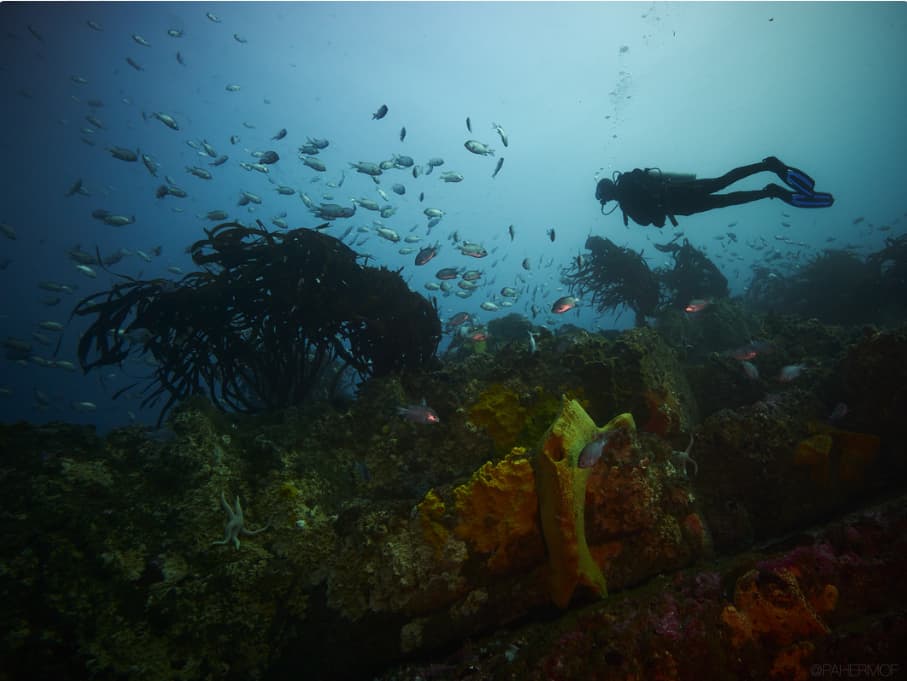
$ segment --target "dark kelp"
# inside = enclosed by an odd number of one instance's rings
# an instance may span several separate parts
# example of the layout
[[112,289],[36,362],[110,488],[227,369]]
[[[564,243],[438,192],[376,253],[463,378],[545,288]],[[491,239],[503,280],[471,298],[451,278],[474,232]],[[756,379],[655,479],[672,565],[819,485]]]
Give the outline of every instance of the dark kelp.
[[656,274],[663,289],[663,297],[668,299],[667,304],[675,309],[681,308],[693,299],[700,298],[720,299],[729,296],[727,280],[716,265],[700,250],[694,247],[685,238],[682,245],[672,250],[674,265],[671,269],[665,268],[656,270]]
[[806,263],[786,274],[778,268],[766,266],[754,266],[754,275],[745,297],[746,302],[754,309],[816,318],[827,324],[891,324],[904,317],[907,306],[907,235],[895,238],[887,237],[884,248],[863,257],[849,249],[826,249],[816,254]]
[[358,255],[339,240],[311,229],[298,229],[280,233],[230,222],[206,231],[207,237],[190,246],[191,258],[203,270],[190,273],[177,282],[161,279],[146,281],[132,279],[79,301],[72,314],[97,317],[79,341],[78,356],[83,370],[120,363],[129,357],[150,354],[157,362],[142,405],[154,405],[161,396],[166,396],[160,419],[176,401],[197,394],[206,394],[219,409],[249,412],[303,403],[331,365],[333,375],[350,368],[363,378],[424,366],[434,357],[441,331],[435,305],[407,288],[399,273],[357,264]]
[[615,309],[624,304],[634,311],[637,326],[644,324],[644,317],[655,313],[659,300],[659,282],[642,257],[632,250],[618,246],[608,239],[592,236],[587,239],[585,248],[591,252],[562,273],[562,281],[569,286],[571,293],[592,304],[600,312]]

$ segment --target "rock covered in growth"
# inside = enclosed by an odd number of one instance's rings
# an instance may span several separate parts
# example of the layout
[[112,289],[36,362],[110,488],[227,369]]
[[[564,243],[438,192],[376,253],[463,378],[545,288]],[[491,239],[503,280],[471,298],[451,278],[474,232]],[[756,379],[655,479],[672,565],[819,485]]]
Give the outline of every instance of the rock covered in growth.
[[719,678],[809,679],[821,673],[832,674],[850,661],[867,663],[881,676],[896,677],[903,643],[907,638],[907,587],[901,577],[907,567],[907,498],[901,496],[800,536],[798,544],[779,551],[732,556],[705,567],[696,567],[654,580],[650,585],[598,601],[565,618],[494,633],[438,660],[408,664],[377,676],[378,681],[391,681],[428,676],[441,668],[448,678],[476,678],[578,681],[582,679],[686,679]]
[[[713,414],[696,432],[688,463],[676,454],[688,446],[697,408],[677,357],[651,330],[637,329],[612,339],[581,332],[540,335],[537,353],[517,348],[428,371],[370,380],[340,409],[312,403],[260,416],[226,415],[200,397],[177,407],[167,428],[149,433],[133,426],[100,438],[83,428],[0,426],[6,474],[0,477],[0,494],[11,522],[0,564],[3,660],[23,677],[67,660],[91,659],[95,676],[140,674],[149,679],[197,678],[201,670],[230,668],[232,674],[255,678],[297,668],[318,679],[371,677],[402,656],[421,657],[542,611],[552,600],[553,553],[566,564],[579,545],[578,523],[552,524],[567,548],[552,553],[557,534],[543,532],[538,475],[533,467],[546,443],[553,458],[569,460],[617,414],[628,411],[642,428],[621,446],[602,446],[582,477],[564,464],[564,481],[585,479],[585,492],[554,508],[569,522],[582,498],[583,539],[611,595],[603,599],[587,587],[575,588],[569,601],[583,610],[508,635],[500,632],[488,644],[398,678],[435,675],[447,665],[453,678],[475,665],[486,676],[575,679],[615,670],[619,677],[699,677],[716,668],[741,677],[742,658],[759,677],[811,660],[808,643],[831,650],[839,618],[859,610],[861,596],[881,610],[901,589],[887,547],[899,547],[891,514],[873,516],[828,534],[831,551],[816,547],[755,558],[686,575],[676,572],[710,553],[712,535],[720,548],[751,546],[744,541],[802,528],[882,487],[900,483],[895,434],[902,425],[890,410],[874,414],[859,403],[869,399],[858,374],[876,375],[900,346],[898,334],[871,337],[851,349],[846,382],[852,415],[820,427],[821,401],[796,383],[749,406]],[[225,531],[222,498],[242,502],[243,526],[268,530],[221,547]],[[594,422],[590,429],[553,428],[566,393]],[[429,427],[395,416],[396,407],[426,398],[441,419]],[[776,632],[768,624],[787,601],[799,627]],[[740,599],[734,599],[736,582],[755,568],[759,576],[741,581]],[[737,649],[730,639],[754,631]],[[823,376],[817,367],[803,385]],[[887,584],[873,572],[881,565]]]

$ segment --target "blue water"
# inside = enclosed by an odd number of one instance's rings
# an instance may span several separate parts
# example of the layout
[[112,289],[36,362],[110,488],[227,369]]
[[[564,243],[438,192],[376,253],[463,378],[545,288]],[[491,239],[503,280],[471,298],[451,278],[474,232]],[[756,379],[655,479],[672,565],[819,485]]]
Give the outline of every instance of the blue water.
[[[0,336],[33,340],[33,354],[53,359],[54,349],[31,339],[43,320],[67,323],[56,359],[76,361],[75,345],[86,319],[67,320],[76,301],[119,280],[99,268],[96,280],[77,271],[65,252],[78,243],[87,252],[163,248],[149,263],[132,254],[110,269],[129,276],[179,278],[166,268],[193,269],[184,248],[203,235],[206,211],[220,208],[242,222],[269,221],[284,210],[290,228],[318,225],[299,197],[276,194],[277,183],[303,190],[317,202],[328,193],[341,205],[361,196],[383,203],[371,179],[348,168],[351,161],[378,162],[405,153],[421,165],[431,156],[445,158],[445,166],[415,180],[407,169],[386,171],[381,184],[398,213],[384,222],[402,234],[425,234],[424,207],[440,207],[447,215],[421,244],[441,242],[440,255],[422,268],[374,233],[357,249],[402,273],[420,293],[441,266],[484,269],[486,285],[469,298],[438,297],[442,320],[464,309],[483,321],[538,304],[538,324],[574,323],[592,329],[629,327],[633,314],[599,315],[585,306],[560,317],[546,313],[555,299],[567,292],[559,282],[560,269],[581,251],[587,235],[598,234],[642,252],[653,268],[667,262],[650,244],[669,240],[673,230],[623,225],[619,211],[603,217],[593,196],[596,180],[615,171],[647,166],[711,177],[771,154],[814,175],[818,190],[835,193],[834,208],[807,212],[769,200],[680,219],[679,230],[717,261],[735,294],[743,291],[766,251],[751,248],[765,238],[785,255],[775,266],[789,271],[826,246],[829,236],[863,254],[881,247],[885,236],[903,233],[907,94],[907,9],[903,3],[571,4],[566,3],[44,4],[0,4],[2,113],[2,222],[16,230],[16,240],[0,237],[3,287]],[[131,421],[153,422],[158,410],[141,410],[135,391],[114,402],[109,395],[147,371],[135,362],[87,374],[3,360],[2,419],[96,423],[104,429]],[[319,155],[329,169],[321,174],[302,165],[295,150],[308,136],[328,138],[330,146]],[[114,145],[148,152],[161,166],[156,179],[141,164],[116,160],[105,149]],[[512,308],[490,313],[478,306],[511,284],[525,291]],[[56,307],[42,305],[41,279],[79,286]],[[282,155],[268,175],[240,168],[239,161],[254,162],[252,151],[271,149]],[[490,253],[483,261],[462,256],[447,238],[455,229],[461,238],[483,243]],[[378,215],[362,208],[327,231],[339,237],[348,225],[369,226]],[[90,217],[95,208],[136,217],[135,224],[112,228]],[[230,160],[218,168],[186,143],[205,139]],[[154,198],[165,174],[190,194],[188,198]],[[496,149],[496,157],[473,156],[462,144],[472,137]],[[241,189],[262,196],[262,206],[237,207]],[[143,113],[169,113],[181,127],[177,132]],[[187,174],[190,164],[212,170],[211,182]],[[756,175],[734,188],[757,188],[774,179]],[[464,182],[447,184],[438,178],[442,171],[461,172]],[[63,196],[78,177],[90,195]],[[491,122],[504,126],[511,144],[504,149]],[[105,127],[84,133],[90,113]],[[81,400],[97,404],[94,413],[72,407]],[[390,107],[385,119],[371,119],[381,103]],[[395,181],[407,186],[403,198],[389,191]],[[499,156],[507,159],[497,178],[490,177]],[[48,407],[35,403],[36,389],[50,398]],[[730,229],[738,243],[715,239]],[[774,241],[776,233],[805,246]],[[287,138],[270,140],[283,127]],[[531,272],[519,265],[529,256]]]

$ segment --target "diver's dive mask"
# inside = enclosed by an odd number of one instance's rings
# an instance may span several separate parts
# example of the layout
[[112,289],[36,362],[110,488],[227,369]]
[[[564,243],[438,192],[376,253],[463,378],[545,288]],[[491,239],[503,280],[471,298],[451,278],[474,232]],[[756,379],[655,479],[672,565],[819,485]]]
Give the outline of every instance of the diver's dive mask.
[[605,204],[610,201],[616,199],[616,186],[615,182],[609,179],[603,179],[597,183],[595,195],[596,199],[600,201],[602,214],[610,214],[618,206],[616,205],[607,213],[605,213],[604,208]]

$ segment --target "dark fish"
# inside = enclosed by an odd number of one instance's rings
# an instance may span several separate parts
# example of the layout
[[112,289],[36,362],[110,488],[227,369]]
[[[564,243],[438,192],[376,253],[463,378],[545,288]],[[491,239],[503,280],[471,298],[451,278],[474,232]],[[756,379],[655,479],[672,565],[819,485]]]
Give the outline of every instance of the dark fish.
[[570,296],[564,296],[555,301],[551,308],[551,312],[557,314],[562,314],[570,310],[575,308],[579,301],[577,298]]
[[450,327],[458,326],[470,320],[471,318],[470,314],[466,312],[459,312],[452,316],[445,324]]
[[515,230],[514,225],[511,224],[508,228],[508,232],[510,237],[510,240],[513,241],[515,237]]
[[136,62],[131,58],[126,56],[126,60],[128,64],[136,70],[139,71],[144,71],[144,68]]
[[442,268],[436,273],[436,277],[441,280],[451,280],[457,278],[459,274],[459,268],[449,267],[447,268]]
[[410,405],[403,407],[397,407],[397,413],[410,422],[424,424],[435,424],[440,423],[440,419],[435,411],[427,405],[424,397],[420,405]]
[[79,192],[82,188],[82,179],[79,177],[67,191],[65,195],[67,198]]
[[747,344],[734,349],[722,352],[721,355],[733,358],[739,360],[750,360],[761,354],[769,353],[773,351],[773,347],[768,341],[752,341]]
[[372,119],[379,120],[385,117],[388,112],[388,108],[386,105],[382,104],[380,108],[373,114]]
[[491,177],[495,178],[497,174],[498,174],[502,167],[504,162],[504,158],[502,157],[500,158],[499,158],[494,171]]
[[406,134],[406,130],[405,126],[401,128],[399,137],[401,142],[405,141]]
[[97,265],[99,261],[97,256],[81,251],[80,246],[78,245],[66,252],[70,259],[79,264],[86,265]]
[[327,168],[325,164],[321,161],[313,157],[304,157],[302,158],[304,165],[313,169],[320,172],[325,172]]
[[471,125],[471,121],[469,117],[466,117],[466,126],[469,132],[471,133],[472,131]]
[[831,413],[828,418],[828,423],[833,423],[840,420],[845,417],[848,413],[848,408],[847,404],[843,402],[839,402],[835,407]]
[[30,33],[38,40],[42,42],[44,41],[43,36],[35,29],[30,25],[27,25],[27,28]]
[[262,154],[259,158],[259,163],[266,164],[271,164],[276,163],[279,159],[279,155],[274,151],[269,150],[262,153]]
[[551,242],[554,242],[556,237],[555,228],[551,228],[547,230],[547,233]]
[[419,199],[420,202],[423,202],[424,198],[424,192],[420,192]]
[[138,160],[138,155],[130,150],[115,146],[107,149],[117,159],[129,162],[133,162]]
[[438,243],[433,246],[429,246],[421,249],[415,258],[415,265],[419,266],[424,265],[433,259],[437,255],[439,248]]
[[121,260],[128,255],[132,253],[132,251],[127,251],[124,247],[119,250],[114,252],[109,255],[105,255],[101,260],[105,265],[115,265]]
[[283,128],[277,132],[271,139],[274,140],[279,140],[284,138],[287,134],[287,129]]
[[142,154],[142,161],[146,168],[152,176],[157,176],[158,165],[150,156],[146,154]]
[[178,50],[176,53],[176,58],[179,64],[184,66],[186,65],[180,52]]
[[322,204],[317,207],[312,209],[312,213],[325,220],[331,220],[337,218],[347,218],[352,217],[355,213],[355,207],[348,207],[332,203]]

